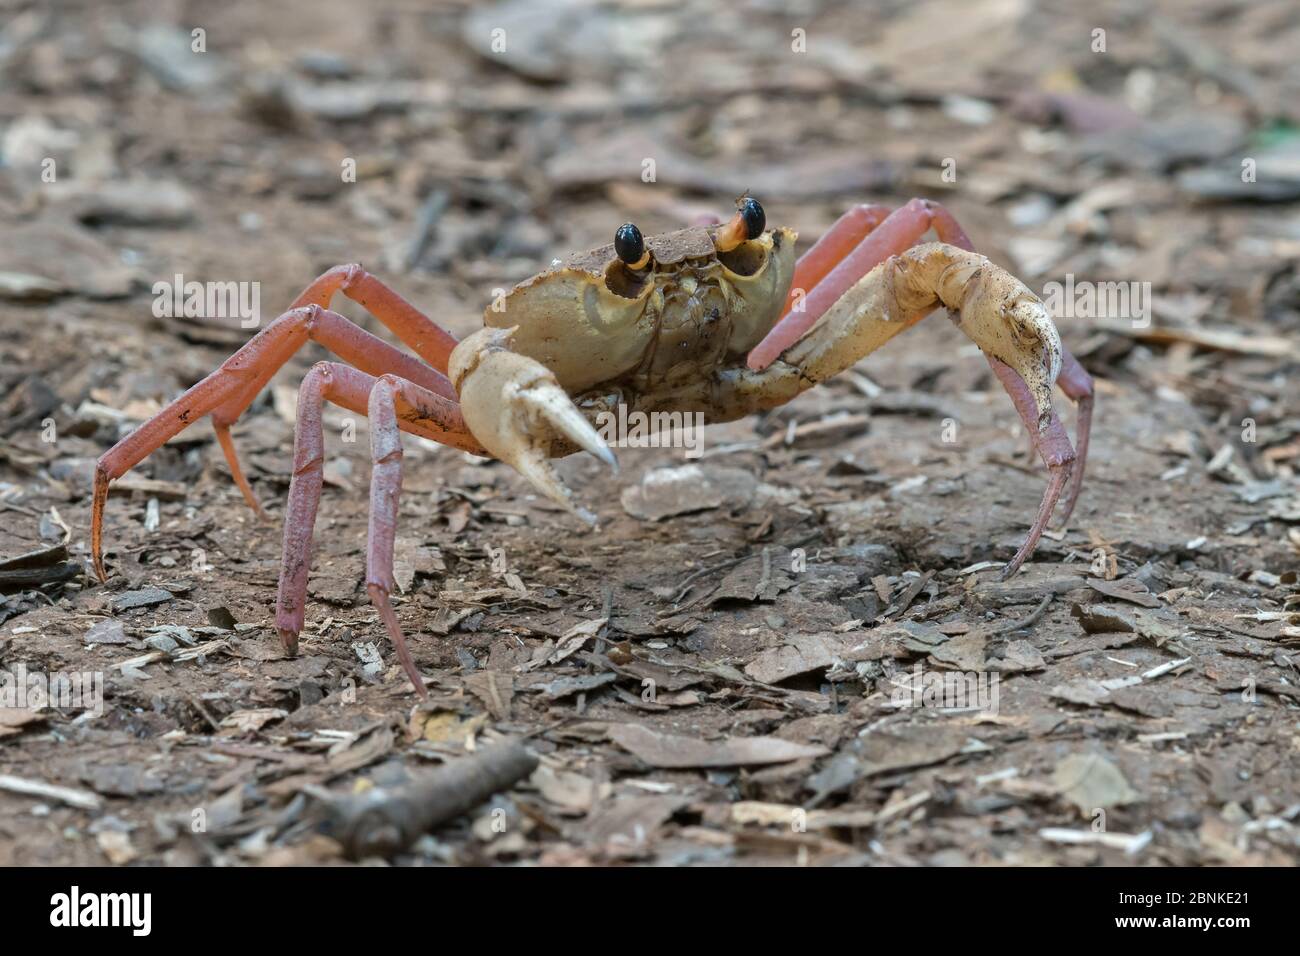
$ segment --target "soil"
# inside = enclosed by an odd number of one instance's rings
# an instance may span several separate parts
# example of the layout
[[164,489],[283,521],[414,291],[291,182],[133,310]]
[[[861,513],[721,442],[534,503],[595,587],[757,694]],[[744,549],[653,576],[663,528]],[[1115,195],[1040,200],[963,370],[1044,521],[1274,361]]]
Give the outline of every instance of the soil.
[[[396,863],[925,864],[1160,865],[1294,863],[1299,857],[1300,405],[1295,384],[1300,354],[1300,81],[1292,62],[1300,32],[1289,1],[1067,4],[950,0],[884,4],[408,3],[0,3],[0,560],[0,606],[0,664],[8,673],[102,680],[102,709],[0,702],[0,864],[294,864],[348,859],[332,801],[405,782],[521,735],[541,765],[387,857]],[[270,520],[258,521],[234,485],[208,422],[196,423],[115,484],[106,519],[108,583],[89,572],[89,484],[93,460],[254,334],[238,317],[163,315],[157,282],[257,282],[263,324],[328,267],[359,261],[459,337],[475,329],[496,295],[570,252],[603,245],[630,219],[648,236],[730,208],[746,189],[806,247],[855,202],[943,201],[982,251],[1044,295],[1120,282],[1137,296],[1119,316],[1073,296],[1056,314],[1063,339],[1096,380],[1097,404],[1084,494],[1066,530],[1047,534],[1020,575],[1000,581],[1046,483],[1012,407],[975,347],[938,314],[838,378],[772,413],[708,429],[700,458],[677,448],[620,448],[617,475],[586,454],[557,465],[599,524],[592,530],[537,495],[508,467],[407,437],[398,544],[398,616],[430,691],[419,703],[364,592],[370,450],[364,418],[327,407],[327,468],[300,653],[285,655],[273,619],[297,382],[325,350],[304,346],[235,426],[235,443]],[[340,298],[333,306],[378,336],[392,336],[361,308]]]

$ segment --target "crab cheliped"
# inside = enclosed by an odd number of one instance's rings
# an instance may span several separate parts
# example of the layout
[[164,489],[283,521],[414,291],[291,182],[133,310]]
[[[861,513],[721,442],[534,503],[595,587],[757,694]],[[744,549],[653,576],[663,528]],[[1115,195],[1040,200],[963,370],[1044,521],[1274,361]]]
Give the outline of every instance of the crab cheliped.
[[[980,349],[1008,394],[1048,469],[1047,487],[1029,533],[1002,573],[1013,575],[1034,549],[1068,483],[1062,521],[1067,520],[1079,496],[1094,400],[1092,379],[1066,350],[1041,300],[1011,274],[977,253],[951,214],[937,203],[915,199],[895,211],[863,204],[848,211],[796,263],[794,231],[768,228],[758,201],[742,196],[731,220],[645,238],[630,222],[618,229],[613,243],[573,257],[515,286],[498,306],[486,309],[484,327],[460,341],[356,264],[332,268],[309,285],[286,312],[268,324],[218,368],[101,456],[95,469],[91,546],[95,570],[103,582],[102,524],[110,484],[194,421],[209,415],[235,482],[254,511],[265,516],[239,464],[229,429],[282,365],[310,338],[348,363],[314,364],[299,388],[293,471],[285,518],[275,625],[286,650],[294,654],[303,625],[313,529],[321,493],[324,458],[321,404],[328,401],[370,418],[372,460],[366,586],[409,679],[422,697],[426,692],[390,602],[402,466],[401,430],[508,463],[542,493],[586,521],[594,521],[559,480],[548,459],[586,450],[612,466],[615,458],[592,424],[612,410],[702,413],[709,422],[724,422],[779,405],[850,367],[940,306]],[[364,307],[416,354],[402,352],[328,308],[338,291]],[[1078,405],[1077,452],[1052,406],[1053,383]],[[932,228],[939,241],[917,244]]]

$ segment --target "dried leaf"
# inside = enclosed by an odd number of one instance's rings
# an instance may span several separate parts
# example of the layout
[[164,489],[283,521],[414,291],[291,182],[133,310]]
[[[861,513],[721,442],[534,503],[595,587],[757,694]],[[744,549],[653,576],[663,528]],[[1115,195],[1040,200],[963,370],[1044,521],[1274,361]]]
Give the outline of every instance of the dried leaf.
[[465,676],[464,682],[466,689],[482,700],[494,719],[501,720],[509,719],[511,712],[511,706],[514,690],[513,678],[510,674],[492,670],[483,670]]
[[288,717],[288,712],[278,708],[257,708],[237,711],[221,720],[219,727],[241,733],[255,733],[267,724]]
[[1053,776],[1053,782],[1060,794],[1076,806],[1085,817],[1093,815],[1096,810],[1137,802],[1142,798],[1130,785],[1118,767],[1102,754],[1072,754],[1057,763]]
[[842,645],[841,639],[828,635],[795,635],[789,638],[789,643],[763,651],[744,668],[744,673],[755,680],[770,684],[775,684],[794,676],[829,667]]
[[598,789],[595,781],[581,774],[552,768],[543,764],[533,774],[529,781],[539,790],[544,799],[567,810],[585,812],[590,810],[597,796]]
[[1133,578],[1126,578],[1113,581],[1106,581],[1095,579],[1089,579],[1088,584],[1091,588],[1106,596],[1126,601],[1149,608],[1158,608],[1162,606],[1159,598],[1149,592],[1145,585]]

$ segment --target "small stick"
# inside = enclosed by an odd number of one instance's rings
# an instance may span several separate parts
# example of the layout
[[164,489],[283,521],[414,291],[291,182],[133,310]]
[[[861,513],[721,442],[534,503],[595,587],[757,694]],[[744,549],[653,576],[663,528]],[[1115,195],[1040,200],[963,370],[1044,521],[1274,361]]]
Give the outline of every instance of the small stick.
[[1158,666],[1145,672],[1141,676],[1141,680],[1152,680],[1180,667],[1190,662],[1191,657],[1185,657]]
[[472,755],[457,758],[438,768],[418,775],[408,782],[392,788],[374,788],[360,795],[332,802],[340,839],[349,856],[355,859],[371,856],[391,856],[405,849],[426,831],[473,808],[495,793],[507,789],[533,772],[539,760],[517,739],[507,739]]
[[416,227],[408,248],[404,264],[407,272],[415,268],[428,246],[434,229],[448,203],[448,193],[444,190],[434,190],[427,195],[417,214]]
[[50,784],[40,780],[7,775],[0,775],[0,791],[56,800],[80,809],[98,811],[103,803],[98,795],[89,791]]
[[1042,599],[1035,609],[1024,619],[1005,622],[997,626],[989,632],[989,636],[999,635],[1031,627],[1040,620],[1053,600],[1054,592],[1049,592]]

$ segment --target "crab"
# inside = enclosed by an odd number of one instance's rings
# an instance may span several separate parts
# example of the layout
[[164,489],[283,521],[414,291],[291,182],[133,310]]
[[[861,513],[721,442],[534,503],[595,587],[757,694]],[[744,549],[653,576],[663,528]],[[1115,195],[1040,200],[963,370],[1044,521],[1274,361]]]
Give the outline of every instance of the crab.
[[[372,461],[366,578],[367,593],[418,696],[427,694],[392,606],[394,545],[402,477],[402,431],[509,464],[539,491],[585,521],[595,522],[556,475],[550,460],[584,450],[615,467],[615,459],[593,423],[622,404],[629,411],[703,413],[707,422],[724,422],[778,406],[853,365],[940,307],[974,341],[1005,388],[1048,471],[1047,487],[1026,537],[1002,573],[1012,576],[1031,555],[1065,491],[1062,524],[1069,519],[1081,489],[1094,401],[1093,380],[1065,348],[1042,301],[1008,272],[976,252],[953,216],[939,204],[918,198],[893,211],[874,205],[853,206],[797,261],[795,231],[768,227],[759,201],[743,195],[731,219],[645,238],[631,222],[619,227],[612,243],[563,261],[524,281],[484,312],[484,326],[460,341],[358,265],[330,268],[223,364],[106,452],[95,465],[90,548],[96,574],[105,582],[101,529],[110,484],[196,420],[209,415],[234,481],[256,514],[265,516],[241,468],[229,428],[279,369],[309,339],[349,363],[319,362],[307,374],[299,387],[292,481],[287,499],[275,623],[286,653],[295,654],[304,618],[313,529],[321,494],[324,457],[321,405],[327,401],[369,417]],[[337,292],[363,306],[416,354],[404,353],[328,308]],[[1053,384],[1077,404],[1077,451],[1052,406]],[[920,242],[932,228],[938,241]]]

